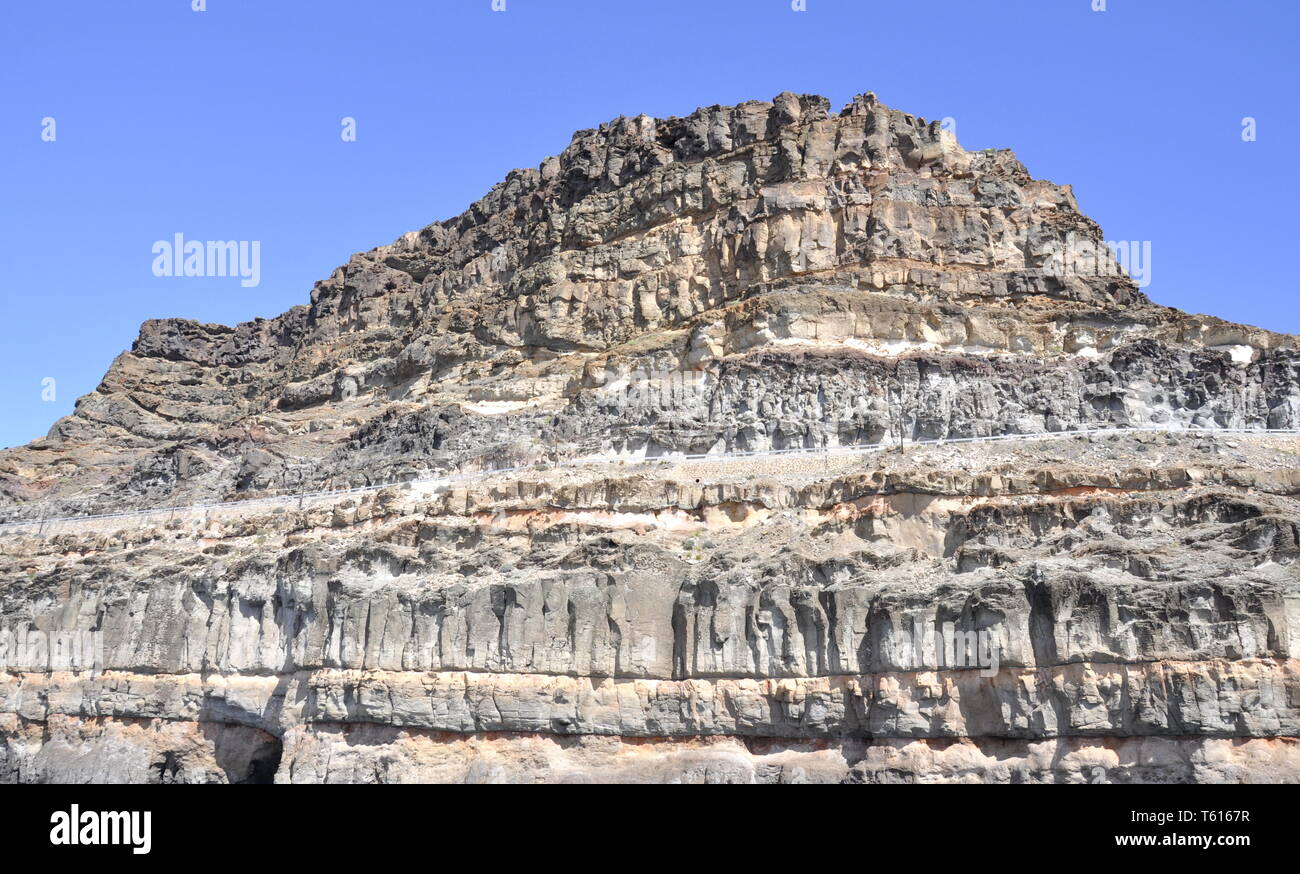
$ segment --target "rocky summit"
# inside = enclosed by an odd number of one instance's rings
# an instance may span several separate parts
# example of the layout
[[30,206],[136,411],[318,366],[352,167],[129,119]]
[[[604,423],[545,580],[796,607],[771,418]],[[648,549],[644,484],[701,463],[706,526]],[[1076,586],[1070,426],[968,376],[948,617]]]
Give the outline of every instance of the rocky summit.
[[98,387],[42,439],[0,454],[0,782],[20,782],[1242,782],[1300,779],[1300,415],[1297,338],[1153,305],[1064,186],[1033,178],[1010,150],[965,151],[947,129],[861,95],[836,114],[824,98],[783,93],[771,101],[703,108],[684,118],[624,118],[576,134],[564,152],[505,179],[462,214],[350,259],[283,316],[229,327],[176,319],[147,322]]

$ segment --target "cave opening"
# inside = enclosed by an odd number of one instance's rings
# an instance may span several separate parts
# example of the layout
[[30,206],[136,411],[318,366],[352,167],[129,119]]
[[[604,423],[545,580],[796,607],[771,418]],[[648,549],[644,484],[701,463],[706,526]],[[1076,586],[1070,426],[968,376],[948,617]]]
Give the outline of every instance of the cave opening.
[[262,743],[258,744],[251,753],[242,779],[232,779],[232,783],[241,784],[272,784],[283,754],[283,743],[278,737],[268,736]]

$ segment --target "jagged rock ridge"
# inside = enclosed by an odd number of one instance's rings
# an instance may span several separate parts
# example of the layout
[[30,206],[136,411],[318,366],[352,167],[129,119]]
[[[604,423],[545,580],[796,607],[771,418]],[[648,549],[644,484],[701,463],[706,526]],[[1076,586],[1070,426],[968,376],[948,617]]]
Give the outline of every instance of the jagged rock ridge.
[[[1297,768],[1296,440],[1284,437],[1118,436],[1051,445],[1005,443],[817,460],[725,461],[725,452],[1130,426],[1297,428],[1300,406],[1295,338],[1156,306],[1112,263],[1061,271],[1062,250],[1105,246],[1068,188],[1033,179],[1009,151],[967,152],[942,128],[860,96],[834,116],[823,98],[783,94],[771,101],[702,109],[683,119],[624,118],[576,136],[564,153],[510,176],[462,215],[353,258],[285,315],[229,328],[179,320],[149,321],[96,390],[42,440],[0,454],[4,516],[16,519],[226,500],[319,487],[389,482],[452,469],[589,457],[589,464],[287,505],[12,530],[0,536],[0,618],[6,631],[99,635],[105,671],[78,670],[11,649],[0,682],[0,780],[250,781],[555,779],[1129,781],[1295,779]],[[948,635],[968,635],[997,666],[955,660]],[[718,462],[675,463],[677,453],[722,452]]]

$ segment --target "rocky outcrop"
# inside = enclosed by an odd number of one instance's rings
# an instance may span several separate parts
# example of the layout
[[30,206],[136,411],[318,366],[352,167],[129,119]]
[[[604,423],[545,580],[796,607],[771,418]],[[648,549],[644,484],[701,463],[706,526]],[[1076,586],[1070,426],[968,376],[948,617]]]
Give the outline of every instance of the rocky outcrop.
[[[563,154],[513,174],[464,214],[352,259],[288,314],[231,328],[176,320],[149,322],[96,389],[44,439],[0,454],[0,516],[23,523],[0,530],[0,780],[259,782],[517,780],[1169,782],[1300,779],[1300,590],[1296,577],[1300,437],[1177,433],[906,447],[912,441],[1154,426],[1203,429],[1300,429],[1300,358],[1294,338],[1152,305],[1117,266],[1068,188],[1033,179],[1010,152],[966,153],[945,130],[861,96],[835,116],[822,98],[782,94],[773,101],[703,109],[684,119],[625,118],[577,135]],[[898,446],[868,455],[740,456],[773,449]],[[149,507],[141,517],[66,518]],[[391,482],[350,495],[306,493]],[[211,505],[282,494],[284,501]]]

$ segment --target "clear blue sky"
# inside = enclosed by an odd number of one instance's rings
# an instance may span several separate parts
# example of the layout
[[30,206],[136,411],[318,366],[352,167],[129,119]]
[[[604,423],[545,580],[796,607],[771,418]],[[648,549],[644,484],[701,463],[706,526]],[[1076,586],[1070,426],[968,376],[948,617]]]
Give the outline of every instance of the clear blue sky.
[[[1112,239],[1153,241],[1152,297],[1163,304],[1300,333],[1296,251],[1299,3],[1250,0],[1109,0],[1103,13],[1086,0],[806,0],[807,12],[792,12],[790,0],[509,0],[503,13],[487,0],[207,0],[207,12],[191,12],[189,0],[25,0],[0,6],[0,249],[5,317],[0,322],[0,446],[35,439],[97,384],[114,355],[129,347],[143,319],[172,316],[232,324],[306,302],[311,286],[349,256],[462,210],[514,167],[534,166],[565,146],[571,133],[623,114],[683,115],[700,105],[769,98],[784,90],[825,94],[837,109],[856,93],[874,90],[885,103],[928,118],[953,117],[966,148],[1013,147],[1034,175],[1073,185],[1081,204]],[[180,232],[190,240],[261,240],[261,284],[245,289],[236,278],[160,278],[152,275],[152,244]],[[357,119],[356,143],[339,138],[344,115]],[[1241,141],[1244,116],[1257,118],[1257,142]],[[57,401],[41,401],[43,378],[56,378]],[[41,141],[45,117],[55,118],[55,142]]]

